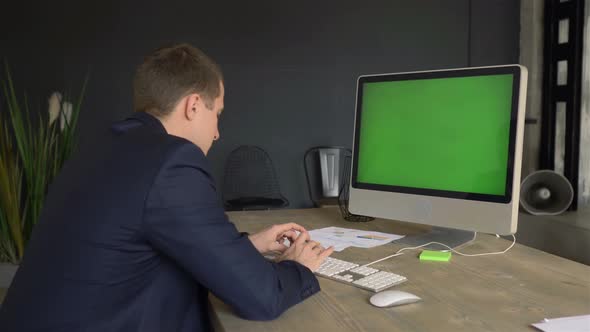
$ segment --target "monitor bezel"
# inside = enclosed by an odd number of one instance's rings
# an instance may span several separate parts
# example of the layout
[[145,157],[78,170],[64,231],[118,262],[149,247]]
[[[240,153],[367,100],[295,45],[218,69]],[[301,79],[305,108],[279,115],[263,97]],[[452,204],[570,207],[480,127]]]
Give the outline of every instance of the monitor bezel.
[[[357,90],[353,158],[353,167],[351,177],[351,186],[356,189],[361,189],[429,196],[478,201],[501,203],[510,203],[513,195],[512,189],[514,169],[514,160],[518,114],[521,73],[520,67],[515,65],[497,67],[452,69],[447,70],[399,73],[360,76],[357,82]],[[506,169],[506,179],[504,195],[499,195],[432,189],[378,184],[359,182],[357,178],[358,170],[358,160],[362,113],[361,109],[364,84],[369,83],[428,79],[498,75],[505,75],[507,74],[513,75],[512,88],[512,99],[510,117],[509,142],[508,154]]]

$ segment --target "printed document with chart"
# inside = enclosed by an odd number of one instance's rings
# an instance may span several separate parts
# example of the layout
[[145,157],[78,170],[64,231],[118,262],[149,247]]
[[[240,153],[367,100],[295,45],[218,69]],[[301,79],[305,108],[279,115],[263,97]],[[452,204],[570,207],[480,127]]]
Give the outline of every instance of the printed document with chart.
[[405,237],[403,235],[392,234],[372,231],[368,231],[336,227],[325,227],[327,228],[318,229],[309,231],[311,239],[320,243],[324,247],[334,246],[335,251],[341,251],[349,247],[370,248],[389,243],[389,242]]

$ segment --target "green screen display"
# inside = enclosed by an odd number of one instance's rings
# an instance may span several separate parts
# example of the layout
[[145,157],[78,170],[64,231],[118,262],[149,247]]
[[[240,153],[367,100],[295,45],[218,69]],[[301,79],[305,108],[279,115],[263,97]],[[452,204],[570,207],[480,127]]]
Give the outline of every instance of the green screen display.
[[506,180],[508,164],[513,74],[492,75],[363,83],[362,88],[360,131],[358,146],[357,182],[371,184],[494,195],[504,195],[506,191]]

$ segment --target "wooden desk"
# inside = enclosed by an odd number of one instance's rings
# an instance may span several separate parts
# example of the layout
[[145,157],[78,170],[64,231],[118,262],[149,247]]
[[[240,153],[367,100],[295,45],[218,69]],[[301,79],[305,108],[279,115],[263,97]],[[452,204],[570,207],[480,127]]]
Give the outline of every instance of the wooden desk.
[[[408,277],[408,281],[393,288],[414,293],[422,298],[423,302],[391,308],[377,308],[370,305],[368,299],[374,293],[319,277],[322,291],[290,309],[276,320],[268,322],[247,321],[237,317],[229,307],[211,295],[211,315],[217,330],[228,331],[483,331],[536,331],[529,325],[540,321],[544,318],[590,314],[590,267],[524,246],[516,244],[507,254],[479,257],[463,257],[455,254],[449,263],[429,262],[420,262],[415,251],[375,264],[376,268],[392,271]],[[297,222],[309,229],[336,226],[403,234],[421,231],[411,225],[382,220],[377,220],[367,223],[350,223],[343,220],[337,208],[235,212],[228,214],[241,231],[255,232],[273,223]],[[332,256],[358,263],[366,263],[393,253],[401,245],[389,244],[371,249],[349,248]],[[468,253],[477,253],[504,250],[511,242],[491,235],[479,234],[475,242],[462,250]]]

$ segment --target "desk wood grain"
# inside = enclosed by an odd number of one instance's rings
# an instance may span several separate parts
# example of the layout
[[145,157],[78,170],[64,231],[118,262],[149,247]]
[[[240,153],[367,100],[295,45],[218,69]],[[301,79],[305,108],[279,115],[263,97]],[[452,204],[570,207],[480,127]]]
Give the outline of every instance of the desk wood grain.
[[[464,257],[454,254],[450,262],[419,262],[416,251],[375,264],[376,268],[401,274],[407,277],[408,281],[393,288],[414,293],[424,300],[414,304],[384,309],[371,306],[367,300],[373,293],[319,277],[322,291],[290,309],[279,318],[269,322],[246,321],[237,317],[227,305],[211,295],[211,315],[217,330],[230,331],[429,331],[535,331],[529,324],[539,322],[544,318],[590,314],[590,267],[517,244],[507,254],[478,257]],[[403,234],[411,234],[424,231],[424,227],[378,219],[368,223],[352,223],[343,221],[337,208],[233,212],[228,215],[241,231],[255,232],[275,223],[296,222],[309,229],[335,226]],[[403,246],[393,243],[370,249],[349,248],[332,256],[362,264],[391,254]],[[476,241],[462,249],[465,253],[477,253],[504,250],[511,241],[479,233]]]

